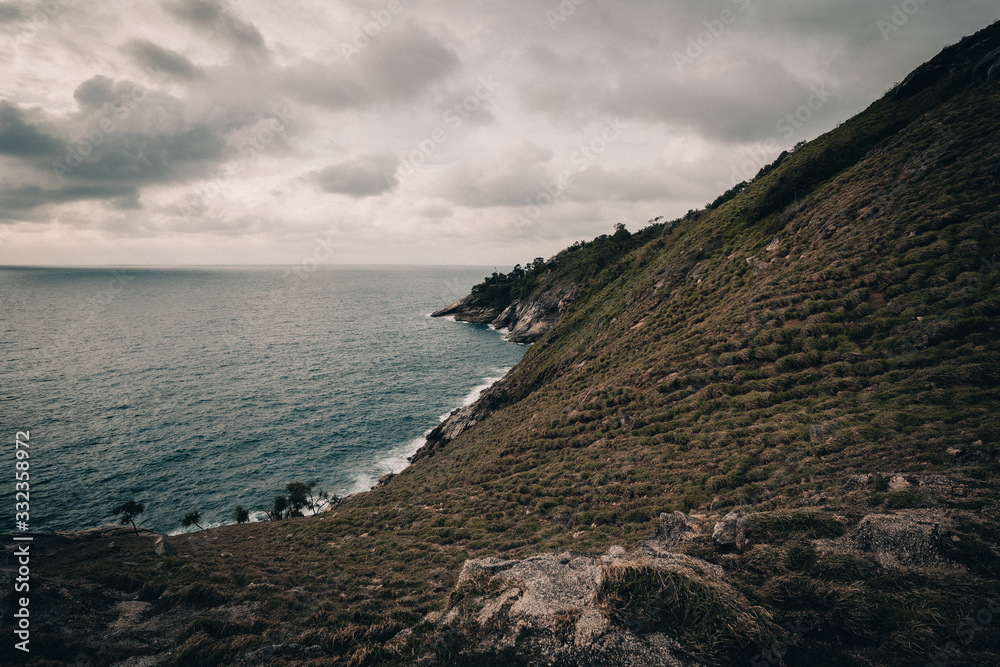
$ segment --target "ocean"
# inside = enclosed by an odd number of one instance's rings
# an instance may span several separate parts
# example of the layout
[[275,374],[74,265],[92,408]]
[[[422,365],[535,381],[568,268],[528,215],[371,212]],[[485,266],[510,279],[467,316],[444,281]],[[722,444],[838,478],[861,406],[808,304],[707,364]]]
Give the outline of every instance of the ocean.
[[85,529],[115,521],[110,509],[130,497],[146,503],[141,525],[162,532],[178,532],[184,514],[200,511],[202,527],[230,523],[234,506],[263,511],[289,482],[317,480],[317,488],[342,496],[369,489],[386,472],[399,472],[430,430],[453,409],[472,401],[519,360],[526,347],[508,343],[491,328],[429,317],[429,313],[467,294],[493,268],[337,267],[295,271],[287,267],[74,269],[70,268],[0,268],[0,388],[0,417],[8,443],[3,486],[13,497],[15,432],[30,431],[30,531]]

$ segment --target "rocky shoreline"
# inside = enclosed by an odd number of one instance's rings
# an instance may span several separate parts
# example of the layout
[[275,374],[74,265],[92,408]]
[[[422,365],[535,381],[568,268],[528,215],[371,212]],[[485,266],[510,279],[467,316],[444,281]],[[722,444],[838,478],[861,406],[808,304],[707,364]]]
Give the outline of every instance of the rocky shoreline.
[[508,341],[521,344],[529,344],[535,342],[551,328],[578,294],[579,288],[575,285],[547,289],[543,287],[535,290],[528,298],[516,300],[506,307],[499,307],[471,294],[431,314],[432,317],[453,317],[456,321],[480,324],[488,324],[499,330],[507,330],[505,337]]
[[[487,324],[498,330],[507,330],[506,341],[522,344],[530,344],[535,342],[551,328],[580,291],[576,285],[550,289],[538,288],[528,298],[516,300],[507,307],[501,308],[485,302],[476,295],[471,294],[431,314],[432,317],[453,317],[456,321],[478,324]],[[426,436],[426,443],[408,459],[411,464],[424,458],[432,456],[436,451],[485,418],[503,403],[502,379],[483,391],[474,403],[456,409]]]

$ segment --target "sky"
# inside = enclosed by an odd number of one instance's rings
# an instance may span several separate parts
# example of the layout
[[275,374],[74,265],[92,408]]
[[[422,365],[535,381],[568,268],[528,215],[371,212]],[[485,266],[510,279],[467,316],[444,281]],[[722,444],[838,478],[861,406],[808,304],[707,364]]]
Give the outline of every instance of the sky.
[[416,264],[511,265],[550,256],[576,241],[611,232],[619,221],[635,232],[660,215],[672,219],[703,206],[798,142],[818,136],[862,110],[944,47],[1000,18],[996,0],[658,0],[281,0],[43,0],[0,3],[0,265]]

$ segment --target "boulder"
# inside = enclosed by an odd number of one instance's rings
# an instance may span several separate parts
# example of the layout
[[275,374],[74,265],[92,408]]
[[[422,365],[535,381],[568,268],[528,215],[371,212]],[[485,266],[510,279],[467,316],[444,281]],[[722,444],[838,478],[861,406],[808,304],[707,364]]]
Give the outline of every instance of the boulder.
[[745,519],[742,515],[732,512],[723,517],[723,519],[716,524],[713,530],[712,540],[716,547],[721,551],[741,551],[745,544]]
[[160,536],[156,541],[154,545],[153,552],[159,556],[173,556],[177,554],[176,548],[168,541],[166,540],[164,536]]
[[484,561],[469,560],[465,563],[459,577],[459,585],[476,576],[484,576],[518,589],[518,595],[507,599],[514,600],[509,611],[516,616],[543,619],[551,618],[557,613],[584,607],[596,591],[600,581],[600,561],[583,556],[575,557],[566,552],[557,554],[544,554],[517,561],[499,561],[491,558]]
[[997,77],[1000,72],[1000,49],[996,49],[990,52],[979,61],[974,69],[974,77],[980,80],[985,79],[989,80]]
[[890,514],[871,514],[864,517],[850,535],[850,539],[859,550],[874,554],[882,566],[888,567],[904,565],[921,567],[939,565],[946,563],[941,553],[945,546],[945,538],[947,531],[938,522],[909,513]]
[[[524,664],[566,664],[678,666],[693,664],[677,657],[685,653],[675,641],[659,631],[650,632],[641,624],[610,616],[601,605],[600,595],[606,574],[617,568],[641,566],[691,576],[702,581],[717,580],[722,576],[721,568],[693,557],[668,553],[660,558],[641,546],[630,553],[620,547],[613,547],[600,557],[576,555],[567,552],[542,554],[519,560],[503,560],[495,558],[472,559],[465,562],[459,576],[458,589],[467,592],[455,607],[426,615],[424,620],[445,627],[461,636],[460,651],[464,657],[486,660],[515,653]],[[665,515],[667,524],[689,525],[679,517]]]

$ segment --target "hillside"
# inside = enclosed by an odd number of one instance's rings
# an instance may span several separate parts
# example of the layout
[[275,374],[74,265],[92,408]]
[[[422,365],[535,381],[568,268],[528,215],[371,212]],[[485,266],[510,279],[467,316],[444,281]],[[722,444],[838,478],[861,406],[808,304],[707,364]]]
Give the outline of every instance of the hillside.
[[653,224],[636,234],[630,234],[620,222],[613,235],[601,235],[589,242],[580,241],[548,260],[537,258],[524,269],[519,264],[508,274],[495,272],[473,287],[469,295],[433,313],[431,317],[451,317],[458,321],[491,325],[498,330],[507,330],[506,340],[522,344],[535,342],[553,326],[576,297],[583,286],[603,282],[602,272],[612,270],[625,255],[664,234],[673,223]]
[[[633,235],[640,241],[601,267],[573,269],[573,297],[511,372],[470,409],[455,416],[406,471],[318,516],[228,527],[170,538],[177,555],[155,555],[152,534],[37,536],[33,548],[33,664],[224,665],[519,664],[983,665],[1000,663],[1000,409],[1000,301],[997,256],[1000,237],[1000,23],[942,52],[859,115],[788,155],[704,210]],[[485,304],[505,311],[518,298],[536,300],[555,289],[540,272],[530,291]],[[10,581],[3,583],[1,631],[9,637],[13,605]],[[4,664],[20,664],[6,643],[0,650]]]

